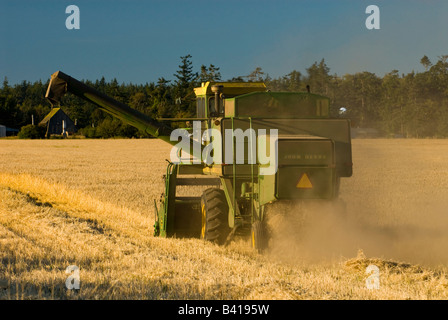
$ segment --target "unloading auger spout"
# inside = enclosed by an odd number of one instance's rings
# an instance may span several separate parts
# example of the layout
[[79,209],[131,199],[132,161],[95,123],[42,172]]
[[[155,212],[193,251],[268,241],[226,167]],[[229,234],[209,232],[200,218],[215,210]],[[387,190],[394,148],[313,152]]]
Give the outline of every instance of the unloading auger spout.
[[[170,127],[110,97],[83,83],[60,71],[56,71],[52,76],[45,96],[52,105],[59,105],[62,98],[67,92],[69,92],[83,99],[96,105],[101,109],[107,112],[126,123],[154,137],[163,140],[175,146],[179,141],[171,141],[170,136],[173,129]],[[200,143],[189,137],[193,146]],[[201,144],[201,151],[203,147]]]

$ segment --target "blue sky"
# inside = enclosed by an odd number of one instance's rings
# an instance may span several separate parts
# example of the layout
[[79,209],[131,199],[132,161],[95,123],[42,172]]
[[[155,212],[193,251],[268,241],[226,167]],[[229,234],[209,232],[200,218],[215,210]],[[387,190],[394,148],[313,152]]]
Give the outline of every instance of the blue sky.
[[[202,64],[220,66],[223,80],[248,74],[258,66],[272,77],[282,76],[293,70],[302,72],[314,62],[324,58],[331,72],[339,75],[365,71],[373,72],[380,76],[396,68],[401,73],[424,70],[418,61],[426,54],[434,63],[439,56],[448,54],[448,1],[424,0],[241,0],[147,0],[88,0],[28,0],[0,0],[0,78],[7,76],[10,82],[47,80],[54,71],[61,70],[76,78],[95,80],[104,76],[108,80],[115,77],[119,82],[136,83],[155,82],[160,76],[173,81],[181,56],[191,54],[196,72]],[[366,6],[376,4],[380,9],[380,30],[368,30],[365,26]],[[80,8],[80,30],[67,30],[65,8],[72,3]]]

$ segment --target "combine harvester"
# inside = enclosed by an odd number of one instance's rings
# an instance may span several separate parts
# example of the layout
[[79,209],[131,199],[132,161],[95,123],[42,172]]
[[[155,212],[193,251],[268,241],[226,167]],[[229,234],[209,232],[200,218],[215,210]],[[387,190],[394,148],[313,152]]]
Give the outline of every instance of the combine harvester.
[[[262,82],[239,82],[203,83],[201,87],[194,89],[197,100],[197,119],[170,119],[174,121],[194,121],[190,131],[173,129],[162,120],[153,119],[59,71],[52,75],[46,96],[53,105],[58,104],[65,93],[70,92],[96,105],[105,111],[140,130],[180,148],[172,152],[166,174],[165,189],[160,205],[156,206],[154,232],[155,236],[168,237],[197,237],[224,245],[236,235],[250,234],[253,248],[260,252],[267,248],[269,236],[266,226],[266,215],[273,203],[287,203],[320,199],[327,202],[337,202],[341,177],[350,177],[352,173],[350,122],[346,119],[330,119],[329,114],[329,98],[307,92],[269,92]],[[177,196],[177,186],[210,186],[199,196]]]

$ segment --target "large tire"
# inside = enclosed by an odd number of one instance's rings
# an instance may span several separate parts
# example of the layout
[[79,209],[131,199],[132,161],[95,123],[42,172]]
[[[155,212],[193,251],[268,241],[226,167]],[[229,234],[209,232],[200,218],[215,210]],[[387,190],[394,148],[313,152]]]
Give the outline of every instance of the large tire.
[[256,221],[252,224],[251,233],[251,241],[253,249],[255,249],[258,253],[262,253],[267,249],[268,245],[268,234],[266,226],[266,224],[260,221]]
[[222,245],[226,242],[227,237],[230,232],[230,229],[228,225],[228,207],[225,195],[223,190],[216,188],[212,188],[205,190],[201,198],[201,210],[202,216],[201,235],[201,239],[207,240]]

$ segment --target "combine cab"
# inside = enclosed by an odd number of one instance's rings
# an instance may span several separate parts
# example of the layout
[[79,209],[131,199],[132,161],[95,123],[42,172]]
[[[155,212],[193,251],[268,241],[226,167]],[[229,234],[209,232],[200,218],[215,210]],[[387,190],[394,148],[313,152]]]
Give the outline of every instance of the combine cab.
[[[176,161],[171,161],[167,167],[165,189],[160,205],[156,207],[155,236],[170,237],[198,237],[223,245],[236,234],[251,234],[253,248],[262,251],[269,245],[265,224],[268,207],[276,202],[304,201],[314,199],[333,201],[338,198],[340,178],[352,176],[352,163],[349,119],[329,119],[329,98],[307,92],[269,92],[263,83],[208,82],[195,89],[197,101],[197,118],[184,120],[193,121],[193,129],[178,131],[173,139],[173,129],[159,121],[152,119],[60,72],[56,72],[52,77],[46,96],[52,103],[57,103],[65,92],[71,92],[95,104],[109,113],[138,128],[177,147],[182,146],[184,150],[178,150]],[[204,186],[203,195],[189,196],[178,196],[178,186]],[[179,136],[185,142],[179,145]]]

